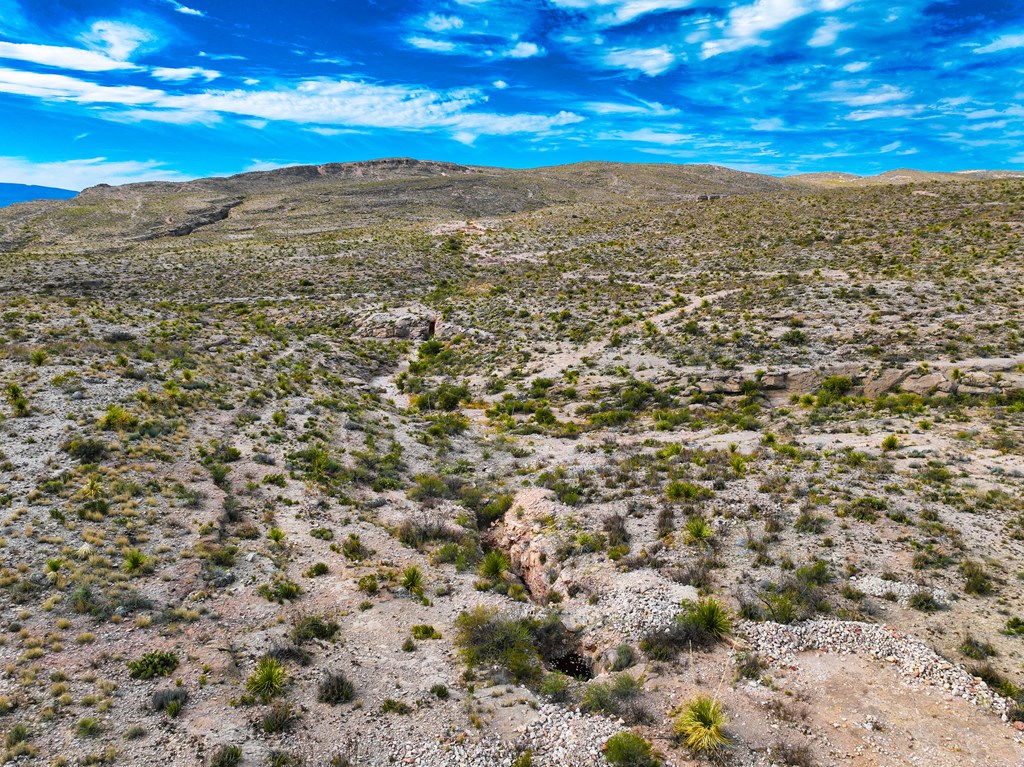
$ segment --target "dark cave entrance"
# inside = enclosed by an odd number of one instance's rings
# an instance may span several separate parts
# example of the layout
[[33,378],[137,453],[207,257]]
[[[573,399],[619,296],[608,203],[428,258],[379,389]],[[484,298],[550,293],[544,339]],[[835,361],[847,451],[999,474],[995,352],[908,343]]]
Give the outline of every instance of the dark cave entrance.
[[438,320],[436,318],[432,318],[428,321],[427,332],[427,338],[429,339],[434,337],[436,333]]
[[594,678],[592,659],[585,655],[571,651],[560,657],[551,661],[550,665],[552,669],[560,672],[578,680],[585,681]]

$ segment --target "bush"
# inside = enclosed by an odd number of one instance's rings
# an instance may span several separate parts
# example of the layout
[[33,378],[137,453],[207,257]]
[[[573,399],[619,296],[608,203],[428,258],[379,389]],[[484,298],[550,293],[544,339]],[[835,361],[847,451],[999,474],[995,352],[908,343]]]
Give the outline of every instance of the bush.
[[257,696],[263,700],[268,701],[283,691],[287,680],[287,675],[283,665],[273,658],[269,657],[263,657],[259,661],[255,670],[246,681],[246,689],[252,694]]
[[295,722],[296,718],[290,706],[284,703],[275,703],[265,713],[262,718],[262,728],[265,733],[271,734],[284,732],[290,729]]
[[617,672],[622,671],[632,666],[636,663],[636,653],[629,644],[623,643],[618,646],[615,651],[615,656],[612,665],[612,670]]
[[171,718],[175,718],[188,699],[189,695],[187,690],[183,688],[178,687],[169,689],[155,691],[152,695],[150,705],[153,710],[167,713]]
[[584,692],[581,705],[582,710],[603,713],[612,717],[620,717],[632,725],[649,721],[651,717],[643,702],[643,681],[627,673],[620,673],[608,682],[595,682],[588,685]]
[[386,699],[381,706],[381,712],[386,714],[389,713],[394,713],[404,715],[411,713],[412,709],[409,705],[403,702],[392,699]]
[[414,639],[419,640],[431,640],[440,639],[441,635],[433,626],[424,624],[417,624],[412,627],[411,632]]
[[64,446],[65,451],[75,459],[84,464],[90,464],[97,463],[105,458],[109,447],[104,443],[100,441],[92,439],[74,439]]
[[699,695],[684,706],[674,719],[673,724],[675,733],[684,740],[686,746],[696,753],[715,753],[728,743],[728,738],[724,732],[725,717],[718,701],[708,696]]
[[233,745],[225,744],[217,748],[210,757],[209,767],[236,767],[241,762],[243,754],[240,747]]
[[978,596],[983,596],[991,594],[993,590],[991,582],[982,565],[976,562],[970,560],[966,560],[960,564],[960,572],[965,578],[965,585],[964,589],[966,593]]
[[354,685],[343,672],[338,671],[327,673],[318,685],[318,702],[334,705],[350,702],[355,698],[356,691]]
[[143,655],[138,660],[127,663],[131,678],[144,680],[159,676],[167,676],[177,668],[179,662],[175,653],[168,651],[153,651]]
[[538,693],[543,696],[554,702],[564,702],[568,700],[569,696],[569,683],[567,675],[557,672],[545,674],[538,687]]
[[941,605],[936,599],[931,591],[927,590],[920,590],[910,596],[908,602],[909,606],[917,610],[928,613],[935,612],[941,610]]
[[315,639],[332,640],[340,628],[338,623],[328,618],[317,615],[301,615],[295,621],[292,632],[292,638],[296,643],[301,644]]
[[502,551],[494,550],[486,554],[479,568],[479,573],[482,577],[492,581],[497,581],[501,579],[504,573],[510,566],[510,561],[508,556]]
[[527,618],[508,618],[498,614],[496,609],[480,606],[469,612],[462,612],[455,621],[456,644],[468,666],[497,665],[516,682],[536,682],[541,678],[543,660],[564,657],[567,649],[565,645],[566,633],[557,616],[552,614],[543,619]]
[[616,767],[657,767],[661,762],[652,754],[650,745],[645,739],[631,732],[622,732],[611,737],[605,744],[605,757],[610,764]]
[[680,614],[669,628],[648,633],[641,642],[641,648],[652,660],[671,660],[680,651],[686,649],[707,649],[723,639],[732,631],[732,619],[725,607],[715,597],[709,597],[689,604],[684,612]]

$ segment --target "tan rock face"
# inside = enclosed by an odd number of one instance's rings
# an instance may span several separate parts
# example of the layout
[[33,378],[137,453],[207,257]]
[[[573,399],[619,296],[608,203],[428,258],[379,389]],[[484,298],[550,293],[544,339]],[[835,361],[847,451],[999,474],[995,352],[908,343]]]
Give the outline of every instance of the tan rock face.
[[544,602],[551,590],[554,579],[548,579],[548,572],[557,562],[555,542],[543,535],[544,519],[556,512],[557,503],[549,498],[547,491],[539,489],[529,489],[519,492],[495,535],[497,545],[508,552],[513,569],[523,580],[535,601]]

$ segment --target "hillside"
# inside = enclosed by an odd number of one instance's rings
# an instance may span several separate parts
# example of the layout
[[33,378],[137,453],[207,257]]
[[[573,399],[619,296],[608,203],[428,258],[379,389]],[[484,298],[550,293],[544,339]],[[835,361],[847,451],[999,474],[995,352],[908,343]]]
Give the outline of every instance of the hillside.
[[534,767],[873,766],[994,767],[1024,762],[1024,179],[1008,175],[935,177],[896,171],[876,183],[776,179],[713,167],[602,163],[509,171],[406,159],[293,168],[183,183],[94,187],[67,201],[30,202],[0,211],[0,587],[0,723],[6,762],[61,765]]

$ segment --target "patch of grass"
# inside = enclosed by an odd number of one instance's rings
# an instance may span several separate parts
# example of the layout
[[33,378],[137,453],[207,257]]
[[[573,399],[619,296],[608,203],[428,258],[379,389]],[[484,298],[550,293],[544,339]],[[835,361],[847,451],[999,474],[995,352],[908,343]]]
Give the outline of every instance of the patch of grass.
[[676,735],[681,738],[689,749],[698,754],[711,754],[719,751],[730,741],[725,732],[726,718],[718,701],[710,696],[699,695],[684,705],[673,719],[673,728]]
[[170,651],[152,651],[141,656],[138,660],[129,662],[128,667],[132,679],[148,679],[160,676],[166,676],[173,672],[179,665],[179,661],[175,653]]
[[283,665],[273,658],[264,657],[259,660],[256,668],[246,681],[246,689],[252,694],[267,702],[282,692],[287,684],[287,674]]
[[356,693],[354,685],[342,671],[335,671],[326,673],[318,686],[317,698],[319,702],[334,705],[350,702],[355,698]]
[[607,762],[615,767],[658,767],[660,761],[653,753],[650,744],[643,738],[631,732],[621,732],[609,738],[604,747],[604,754]]

